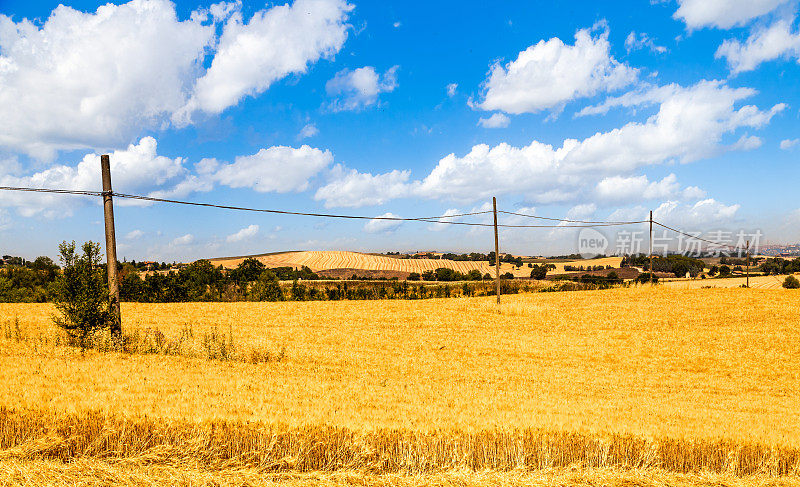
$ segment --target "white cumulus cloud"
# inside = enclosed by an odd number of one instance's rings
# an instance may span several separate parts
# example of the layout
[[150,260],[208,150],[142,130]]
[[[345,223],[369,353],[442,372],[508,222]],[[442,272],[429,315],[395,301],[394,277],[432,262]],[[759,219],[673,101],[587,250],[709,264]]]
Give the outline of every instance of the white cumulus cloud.
[[729,39],[724,41],[715,53],[716,58],[725,58],[730,68],[734,74],[753,70],[763,62],[781,58],[793,58],[800,61],[800,32],[795,31],[792,27],[792,22],[788,19],[780,19],[767,28],[761,28],[754,30],[744,42]]
[[[375,175],[356,171],[342,172],[316,193],[315,198],[326,201],[327,206],[354,206],[379,204],[396,197],[416,197],[442,199],[460,202],[472,202],[506,194],[518,194],[535,203],[574,202],[582,195],[593,192],[595,185],[605,178],[628,176],[639,168],[671,161],[687,163],[731,150],[752,148],[756,140],[744,136],[742,144],[726,145],[725,139],[741,128],[758,129],[766,124],[786,106],[780,103],[765,111],[751,105],[738,106],[741,101],[754,95],[756,91],[746,88],[732,88],[720,81],[703,81],[689,87],[675,86],[665,94],[656,113],[641,122],[632,122],[607,132],[600,132],[582,140],[566,139],[559,148],[534,140],[528,146],[517,147],[504,142],[494,146],[484,144],[475,145],[464,155],[450,154],[441,159],[428,175],[420,180],[411,180],[407,172],[396,171]],[[645,180],[632,180],[628,182],[644,185],[666,195],[664,188],[678,190],[669,177],[655,184]],[[700,189],[688,189],[682,196],[699,195]]]
[[740,208],[739,204],[727,205],[710,198],[691,204],[683,204],[677,201],[666,201],[653,211],[653,218],[670,226],[679,226],[683,230],[691,231],[693,226],[704,227],[711,223],[721,225],[729,222],[733,219]]
[[213,26],[205,26],[194,20],[178,21],[173,3],[166,0],[135,0],[122,5],[104,4],[94,13],[84,13],[62,5],[52,11],[49,18],[40,26],[28,20],[17,21],[0,14],[0,112],[0,145],[44,159],[51,159],[57,150],[113,145],[134,136],[147,127],[156,128],[163,118],[183,105],[202,61],[204,50],[213,42]]
[[[127,149],[110,152],[110,161],[112,176],[112,186],[117,193],[140,193],[153,187],[170,183],[187,174],[184,157],[171,158],[157,155],[157,141],[152,137],[144,137],[136,144],[129,145]],[[3,185],[97,191],[102,189],[100,174],[100,154],[88,154],[75,166],[57,165],[26,176],[0,175],[0,181]],[[63,208],[63,197],[52,195],[16,194],[2,200],[6,205],[15,206],[26,216],[30,216],[48,208],[53,209],[61,208],[67,215],[70,211]],[[117,200],[117,204],[138,204],[129,200]]]
[[234,243],[243,241],[253,237],[258,234],[260,227],[254,224],[252,224],[247,227],[243,228],[237,232],[226,237],[226,241],[229,243]]
[[[364,226],[364,231],[368,233],[388,233],[394,231],[402,225],[402,221],[395,220],[375,219],[370,219]],[[382,218],[400,218],[391,212],[387,212],[379,216]]]
[[303,139],[312,137],[316,136],[319,132],[318,128],[313,124],[306,124],[301,130],[298,136],[299,139]]
[[331,173],[331,181],[317,190],[314,199],[324,201],[326,207],[354,207],[380,205],[389,200],[412,195],[407,184],[410,176],[409,171],[394,170],[385,174],[374,175],[367,173],[361,173],[353,169],[348,171],[338,164]]
[[[115,148],[138,137],[146,130],[190,123],[196,111],[216,114],[247,96],[260,94],[276,81],[291,74],[303,74],[311,63],[339,52],[348,34],[347,16],[352,7],[341,0],[305,0],[256,11],[248,21],[243,20],[240,2],[215,5],[195,12],[186,20],[179,20],[173,3],[168,0],[135,0],[119,5],[107,4],[88,14],[63,5],[54,9],[43,23],[0,16],[0,147],[25,153],[42,160],[52,160],[58,151],[100,147]],[[211,66],[204,71],[203,62],[207,55],[212,56]]]
[[179,122],[186,122],[194,111],[199,110],[209,113],[219,113],[228,107],[236,104],[245,96],[258,94],[266,90],[274,82],[290,74],[306,72],[309,64],[323,58],[330,57],[341,49],[347,37],[348,27],[346,22],[351,6],[340,0],[296,0],[292,5],[286,4],[258,11],[245,23],[240,12],[233,13],[222,31],[213,61],[207,72],[197,80],[192,97],[174,119]]
[[631,31],[625,41],[625,47],[628,52],[644,49],[648,49],[653,52],[661,54],[667,51],[666,47],[656,44],[654,40],[645,33],[641,33],[637,34],[635,31]]
[[183,246],[188,245],[194,242],[194,236],[191,234],[186,234],[176,238],[171,241],[171,246]]
[[608,31],[595,35],[588,29],[581,29],[575,35],[575,45],[567,45],[558,38],[542,41],[519,53],[516,59],[504,65],[496,63],[486,81],[483,101],[477,105],[485,111],[498,110],[513,114],[528,113],[559,107],[571,100],[621,88],[634,82],[638,75],[637,70],[617,61],[609,54]]
[[[116,192],[138,194],[161,198],[180,198],[195,192],[207,192],[220,185],[236,188],[251,188],[259,192],[298,192],[307,190],[312,178],[333,162],[333,154],[305,145],[300,147],[274,146],[262,149],[251,155],[236,157],[232,163],[221,162],[214,159],[203,159],[190,170],[184,157],[171,158],[157,154],[157,141],[151,137],[144,137],[136,144],[131,144],[127,149],[110,152],[110,158],[113,188]],[[58,188],[97,191],[101,190],[99,154],[89,153],[75,165],[58,165],[27,175],[0,173],[0,185],[45,188]],[[0,206],[16,207],[22,215],[27,216],[43,213],[48,216],[68,216],[76,205],[64,206],[62,196],[45,194],[13,193],[0,200]],[[115,205],[146,205],[151,203],[141,201],[117,198]],[[80,197],[76,201],[84,204],[94,199]]]
[[335,98],[331,105],[331,110],[338,111],[359,110],[375,104],[380,94],[393,91],[397,87],[396,72],[399,66],[394,66],[381,75],[371,66],[365,66],[354,70],[345,69],[339,72],[330,80],[326,84],[326,90],[329,95]]
[[458,83],[451,83],[446,86],[446,90],[449,97],[451,97],[455,95],[458,87]]
[[438,222],[428,226],[428,229],[432,231],[441,231],[451,226],[446,223],[440,223],[443,222],[447,222],[458,221],[460,218],[447,218],[459,214],[459,210],[454,208],[452,209],[448,209],[441,215],[445,218],[438,218]]
[[508,126],[510,122],[509,117],[500,112],[492,114],[489,118],[480,118],[478,124],[479,125],[485,128],[503,128]]
[[682,20],[691,29],[697,29],[705,27],[715,27],[725,29],[745,24],[752,20],[771,12],[781,6],[789,3],[793,0],[678,0],[679,6],[673,17]]
[[743,135],[729,148],[732,150],[742,150],[744,151],[757,149],[763,145],[763,141],[760,137],[754,136]]
[[638,176],[614,176],[605,178],[598,183],[596,189],[597,193],[602,199],[614,201],[635,200],[639,200],[645,198],[661,198],[670,196],[674,194],[678,191],[679,187],[676,176],[672,174],[659,181],[650,182],[646,175]]
[[800,138],[795,138],[797,139],[785,139],[780,142],[780,149],[785,150],[789,150],[795,147],[799,144],[800,144]]
[[125,237],[126,240],[136,240],[140,238],[144,235],[144,232],[140,230],[136,229],[136,230],[131,231],[126,234]]
[[295,191],[305,191],[309,186],[309,179],[326,167],[333,161],[333,155],[329,152],[303,145],[299,149],[285,146],[275,146],[260,150],[256,153],[248,156],[237,156],[234,163],[221,166],[212,176],[214,180],[224,185],[234,188],[248,187],[260,192],[274,192],[283,193]]

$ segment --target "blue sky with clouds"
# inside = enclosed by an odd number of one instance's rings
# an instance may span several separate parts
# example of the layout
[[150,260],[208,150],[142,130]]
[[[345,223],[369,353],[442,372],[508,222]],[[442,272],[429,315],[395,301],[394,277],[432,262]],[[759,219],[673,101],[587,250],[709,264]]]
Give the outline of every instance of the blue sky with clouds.
[[[2,0],[0,12],[0,185],[99,190],[99,153],[110,153],[115,191],[255,207],[368,215],[426,216],[486,209],[493,195],[504,209],[539,215],[597,220],[643,219],[651,209],[659,220],[691,231],[762,230],[767,241],[780,242],[800,240],[800,206],[795,193],[800,149],[798,0],[689,0],[650,2],[368,2],[329,0],[297,0],[292,3],[200,3],[136,0],[115,5],[80,0],[61,7],[51,2]],[[489,231],[424,223],[348,222],[157,205],[116,203],[119,256],[168,260],[298,249],[399,250],[431,249],[484,251],[493,244]],[[92,199],[24,195],[0,192],[0,252],[29,256],[54,253],[60,240],[103,240],[101,206]],[[508,230],[501,235],[505,250],[538,255],[575,250],[575,233],[569,229]],[[521,217],[507,217],[506,223],[525,223]]]

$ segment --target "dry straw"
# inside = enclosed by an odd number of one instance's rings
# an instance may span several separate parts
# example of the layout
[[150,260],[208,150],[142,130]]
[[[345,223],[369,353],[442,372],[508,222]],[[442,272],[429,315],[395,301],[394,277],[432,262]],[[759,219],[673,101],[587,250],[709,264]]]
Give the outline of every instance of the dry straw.
[[538,470],[562,467],[644,469],[656,468],[671,472],[684,473],[712,472],[738,476],[758,475],[793,476],[800,474],[800,449],[719,440],[694,441],[665,438],[647,439],[631,435],[601,435],[548,431],[536,429],[509,431],[494,430],[471,433],[456,431],[415,432],[389,429],[366,432],[327,426],[289,427],[236,421],[167,421],[142,417],[128,418],[93,412],[70,414],[43,411],[0,409],[0,459],[75,461],[79,459],[111,459],[131,464],[194,465],[204,468],[257,468],[262,471],[297,472],[355,470],[376,474],[399,473],[413,474],[451,471],[455,469],[507,471],[514,470]]

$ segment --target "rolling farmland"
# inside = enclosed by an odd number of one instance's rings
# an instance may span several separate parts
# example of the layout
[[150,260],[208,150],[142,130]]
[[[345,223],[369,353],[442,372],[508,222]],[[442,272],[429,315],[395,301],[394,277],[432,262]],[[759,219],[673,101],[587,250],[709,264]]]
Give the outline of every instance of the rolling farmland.
[[[485,261],[456,261],[444,259],[404,259],[346,251],[299,251],[252,256],[269,267],[280,267],[284,266],[295,267],[306,266],[315,271],[334,269],[355,269],[412,272],[420,273],[442,267],[451,268],[463,274],[477,268],[482,274],[489,273],[494,275],[494,268]],[[564,265],[586,266],[597,265],[619,267],[622,257],[606,257],[597,259],[562,262],[555,262],[556,268],[555,273],[564,272]],[[526,265],[518,269],[513,264],[501,263],[501,273],[511,272],[517,277],[529,277],[530,270]],[[222,265],[227,268],[234,268],[247,257],[236,258],[228,258],[210,259],[214,265]]]
[[0,304],[0,403],[6,408],[0,415],[0,480],[42,478],[42,471],[63,479],[84,479],[88,476],[195,485],[212,475],[226,482],[359,483],[363,485],[460,484],[587,482],[599,475],[612,485],[660,480],[670,485],[758,485],[775,481],[791,486],[800,470],[800,390],[797,373],[800,368],[797,292],[782,290],[640,288],[506,296],[498,309],[491,298],[436,299],[420,301],[122,304],[127,329],[160,329],[168,341],[190,329],[195,338],[213,330],[230,330],[237,351],[255,347],[286,354],[280,361],[208,360],[200,356],[82,351],[55,343],[50,304]]
[[[697,289],[705,287],[720,288],[742,287],[747,281],[745,277],[733,277],[731,278],[699,279],[682,279],[666,280],[662,283],[665,286],[680,289]],[[783,275],[758,275],[749,277],[750,287],[756,289],[780,289],[787,276]]]

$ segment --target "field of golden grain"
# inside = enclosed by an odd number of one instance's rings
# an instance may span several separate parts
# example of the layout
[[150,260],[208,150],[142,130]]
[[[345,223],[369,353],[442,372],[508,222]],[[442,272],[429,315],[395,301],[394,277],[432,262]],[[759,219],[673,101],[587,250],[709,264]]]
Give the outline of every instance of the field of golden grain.
[[778,289],[676,289],[660,286],[598,291],[508,295],[498,310],[492,297],[403,301],[244,303],[123,304],[126,329],[159,328],[168,339],[191,329],[195,336],[218,329],[230,334],[232,348],[284,351],[280,361],[210,360],[198,355],[129,354],[78,350],[55,343],[50,305],[0,304],[0,438],[0,484],[51,475],[64,485],[96,475],[95,482],[134,484],[148,478],[161,484],[206,485],[217,475],[221,485],[288,483],[391,485],[564,485],[702,485],[797,485],[800,465],[800,292]]
[[[456,261],[445,259],[404,259],[345,251],[300,251],[298,252],[287,252],[258,256],[257,259],[269,267],[279,267],[284,266],[295,267],[306,266],[315,271],[334,269],[356,269],[413,272],[419,273],[443,267],[450,268],[462,273],[477,269],[483,274],[488,273],[494,275],[494,267],[483,261]],[[556,267],[553,273],[563,273],[565,265],[585,266],[610,265],[618,268],[622,257],[606,257],[595,259],[553,263]],[[503,263],[500,269],[502,273],[510,272],[517,277],[530,277],[530,270],[526,265],[519,269],[511,264]],[[212,259],[212,263],[229,268],[235,267],[245,259],[241,258],[232,258]]]
[[[742,287],[747,281],[747,277],[734,277],[732,278],[692,279],[682,279],[666,280],[662,283],[666,286],[681,289],[697,289],[705,287],[720,288]],[[749,284],[751,288],[760,289],[780,289],[787,275],[758,275],[749,277]]]

